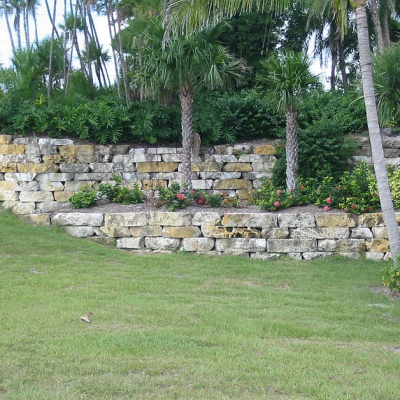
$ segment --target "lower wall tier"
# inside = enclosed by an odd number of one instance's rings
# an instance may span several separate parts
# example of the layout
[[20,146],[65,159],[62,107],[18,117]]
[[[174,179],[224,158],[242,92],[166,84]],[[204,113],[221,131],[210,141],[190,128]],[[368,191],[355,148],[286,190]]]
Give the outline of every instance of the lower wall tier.
[[[67,233],[75,237],[86,238],[95,242],[137,252],[192,252],[212,255],[229,254],[269,260],[285,255],[297,259],[309,260],[335,254],[356,258],[363,254],[369,259],[380,260],[390,257],[388,238],[381,213],[366,214],[359,216],[341,213],[228,213],[221,215],[216,212],[200,212],[193,214],[182,212],[155,212],[114,213],[61,212],[54,214],[34,214],[20,216],[25,220],[36,224],[62,226]],[[400,213],[396,216],[400,222]]]

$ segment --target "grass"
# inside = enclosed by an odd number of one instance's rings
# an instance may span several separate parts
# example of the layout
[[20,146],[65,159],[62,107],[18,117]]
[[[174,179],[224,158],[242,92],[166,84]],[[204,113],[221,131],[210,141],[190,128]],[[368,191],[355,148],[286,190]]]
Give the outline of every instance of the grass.
[[[208,258],[187,254],[140,256],[96,245],[88,241],[72,238],[53,229],[26,225],[8,212],[0,211],[0,399],[258,399],[399,399],[400,343],[400,302],[370,290],[371,286],[380,286],[379,272],[384,263],[336,258],[310,262],[287,260],[268,262],[235,257]],[[80,322],[80,316],[93,311],[92,323]]]

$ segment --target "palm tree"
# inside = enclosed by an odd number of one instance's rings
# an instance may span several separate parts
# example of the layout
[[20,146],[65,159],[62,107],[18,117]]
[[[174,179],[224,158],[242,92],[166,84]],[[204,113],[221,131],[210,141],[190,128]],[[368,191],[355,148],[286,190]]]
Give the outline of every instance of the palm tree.
[[142,65],[137,80],[142,86],[147,94],[154,96],[164,96],[169,93],[179,93],[181,109],[182,147],[181,183],[185,184],[187,192],[191,190],[191,162],[193,139],[193,130],[192,121],[194,92],[197,87],[204,86],[213,89],[220,87],[228,87],[234,83],[240,82],[244,71],[244,65],[241,60],[235,59],[217,40],[222,28],[218,26],[206,31],[197,32],[193,35],[175,35],[170,38],[167,48],[163,49],[162,44],[165,31],[160,20],[155,18],[148,21],[148,25],[142,45]]
[[294,190],[296,186],[297,173],[298,167],[298,149],[297,118],[301,101],[309,91],[310,88],[318,83],[318,78],[310,73],[311,60],[303,53],[278,53],[265,60],[261,61],[262,68],[257,75],[257,80],[260,87],[268,92],[268,95],[274,94],[277,100],[277,106],[278,110],[286,114],[286,182],[287,190]]

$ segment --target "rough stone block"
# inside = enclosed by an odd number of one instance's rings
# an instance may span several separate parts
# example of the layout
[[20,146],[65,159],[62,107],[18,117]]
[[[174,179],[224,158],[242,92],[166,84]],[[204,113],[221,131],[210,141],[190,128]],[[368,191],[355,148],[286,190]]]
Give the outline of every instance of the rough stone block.
[[205,237],[216,238],[261,238],[261,230],[259,229],[247,227],[247,228],[240,227],[234,228],[229,227],[213,226],[202,226],[201,229],[202,232]]
[[251,165],[253,171],[256,172],[272,172],[275,162],[271,162],[264,161],[260,162],[253,162]]
[[200,178],[207,180],[205,179],[217,180],[215,179],[226,180],[238,179],[242,176],[240,172],[202,172],[201,170],[200,174]]
[[25,154],[26,146],[24,145],[9,144],[7,145],[0,145],[0,154]]
[[289,228],[277,228],[269,227],[271,228],[266,228],[262,229],[261,236],[262,237],[266,239],[284,239],[288,238],[290,233]]
[[13,138],[13,136],[9,135],[0,135],[0,145],[6,145],[10,144]]
[[4,201],[3,203],[3,207],[7,209],[11,209],[14,214],[22,215],[27,214],[31,214],[35,209],[35,203],[33,202],[29,202],[24,203],[17,201]]
[[192,185],[192,188],[198,190],[209,190],[213,188],[213,180],[193,180],[191,181]]
[[191,171],[194,172],[217,172],[221,171],[222,165],[221,163],[211,162],[198,162],[192,161],[191,166]]
[[113,145],[113,152],[115,155],[122,154],[127,154],[129,150],[130,145]]
[[49,143],[50,145],[57,146],[66,146],[73,145],[73,140],[69,139],[39,139],[38,143],[41,144]]
[[195,238],[200,236],[201,232],[199,228],[195,226],[181,227],[175,227],[167,226],[169,227],[164,227],[162,231],[162,237],[179,238]]
[[52,201],[50,202],[46,202],[38,203],[37,206],[37,210],[40,212],[47,213],[59,210],[68,204],[69,203],[61,203],[56,201]]
[[150,216],[149,225],[170,226],[179,226],[177,227],[186,226],[191,226],[192,217],[190,213],[166,212],[150,212]]
[[316,226],[314,214],[302,213],[297,213],[295,214],[278,214],[278,223],[279,227],[288,228],[286,227],[295,228],[311,228]]
[[247,180],[251,180],[251,181],[255,180],[272,179],[273,174],[272,171],[265,171],[263,172],[244,172],[243,175],[243,179]]
[[264,252],[266,249],[267,239],[243,238],[235,238],[233,239],[216,239],[215,246],[216,251],[230,252]]
[[156,148],[148,148],[147,150],[148,154],[178,154],[182,153],[182,148],[170,147],[160,147]]
[[88,237],[93,236],[94,232],[94,228],[90,226],[66,226],[65,228],[65,232],[70,235],[75,237],[84,238]]
[[47,174],[41,174],[37,176],[36,180],[40,182],[43,181],[58,181],[62,182],[71,181],[75,178],[73,173],[49,173]]
[[128,154],[132,155],[145,154],[146,154],[146,149],[144,148],[133,148],[129,150]]
[[386,227],[374,227],[370,228],[372,229],[373,238],[382,239],[387,239],[388,237],[388,235]]
[[256,252],[250,254],[250,258],[255,259],[270,261],[271,260],[275,260],[281,257],[282,254],[278,253],[257,252]]
[[368,252],[365,254],[365,258],[367,259],[379,261],[384,260],[385,253],[372,252]]
[[142,190],[146,191],[153,190],[157,190],[158,186],[162,186],[160,187],[165,188],[167,187],[167,181],[165,180],[142,180],[141,182],[142,186]]
[[15,183],[15,191],[39,191],[39,183],[35,181],[31,181],[29,182],[19,182]]
[[163,154],[161,157],[163,162],[176,162],[180,163],[182,159],[182,155],[180,154]]
[[161,236],[162,228],[159,226],[150,226],[146,225],[148,226],[133,227],[129,228],[131,236],[138,237],[157,237]]
[[95,181],[112,180],[113,174],[111,173],[102,173],[100,172],[96,173],[92,172],[94,173],[76,173],[75,176],[74,180],[77,181]]
[[365,250],[365,243],[364,239],[342,239],[338,240],[328,239],[324,239],[322,240],[318,240],[318,251],[339,252],[359,252]]
[[148,218],[147,213],[143,212],[139,212],[137,213],[109,213],[105,214],[104,218],[106,227],[115,226],[125,226],[129,227],[142,226],[148,225]]
[[57,172],[59,168],[57,165],[52,164],[48,164],[40,163],[42,164],[26,163],[19,163],[17,166],[17,171],[20,173],[40,173],[53,172]]
[[213,154],[215,155],[207,156],[205,157],[205,161],[208,162],[227,163],[234,162],[234,163],[238,161],[237,157],[235,155],[231,155]]
[[230,162],[232,163],[228,163],[223,167],[223,171],[228,172],[249,172],[253,171],[252,167],[250,163],[236,162]]
[[45,182],[39,182],[39,190],[44,191],[63,191],[64,189],[64,184],[61,182],[43,181]]
[[3,190],[5,191],[0,191],[0,201],[17,201],[18,199],[18,193],[14,191],[13,191]]
[[211,251],[214,247],[215,243],[214,239],[208,238],[185,238],[182,240],[181,249],[182,251],[193,252],[197,252],[202,253]]
[[53,216],[51,219],[52,224],[57,225],[66,226],[64,225],[81,226],[90,226],[94,227],[98,226],[102,226],[103,224],[104,217],[102,213],[85,213],[73,212],[71,213],[59,213]]
[[240,189],[248,190],[252,189],[252,183],[253,182],[244,180],[238,179],[216,179],[214,183],[214,189],[219,190]]
[[353,228],[351,231],[351,238],[358,239],[371,239],[374,237],[373,234],[369,228],[364,228],[361,227],[357,228]]
[[223,226],[230,227],[257,227],[264,228],[273,227],[277,227],[277,215],[270,213],[250,213],[246,214],[240,213],[229,213],[224,215],[221,222]]
[[89,165],[85,163],[86,164],[74,163],[65,163],[60,165],[60,171],[63,173],[85,173],[89,171]]
[[114,226],[109,226],[107,227],[101,227],[100,230],[105,236],[117,238],[128,237],[132,236],[131,235],[130,230],[128,227]]
[[310,252],[317,251],[317,241],[314,239],[267,239],[267,251],[271,253],[293,253]]
[[13,173],[17,172],[17,163],[1,163],[0,166],[0,172],[3,173]]
[[125,237],[127,238],[123,238],[117,239],[117,248],[134,249],[140,249],[144,247],[145,240],[142,236],[141,238],[137,237]]
[[377,252],[384,253],[389,252],[389,241],[385,239],[371,239],[373,240],[368,240],[364,243],[366,247],[369,252]]
[[215,212],[198,212],[196,213],[195,213],[193,218],[192,225],[197,225],[197,226],[201,225],[206,226],[210,226],[217,225],[221,220],[219,213]]
[[156,237],[146,237],[145,240],[145,247],[148,248],[155,250],[169,251],[173,251],[178,249],[180,245],[181,241],[181,239],[172,238]]
[[259,155],[263,154],[264,155],[276,155],[278,148],[278,146],[269,145],[266,145],[262,146],[258,146],[253,149],[254,154]]
[[51,192],[39,191],[22,191],[24,192],[20,192],[19,200],[22,202],[44,202],[53,201],[53,196]]
[[358,219],[358,225],[361,227],[372,227],[385,226],[384,221],[383,214],[379,213],[370,213],[368,214],[364,214],[359,216]]
[[58,202],[68,202],[71,197],[75,194],[74,192],[64,191],[56,191],[58,192],[54,192],[54,199]]
[[321,252],[303,252],[302,255],[304,260],[311,260],[323,258],[331,255],[335,253]]
[[350,228],[298,228],[292,230],[291,234],[291,238],[296,239],[345,239],[349,238],[350,234]]
[[33,181],[37,175],[38,174],[32,173],[5,173],[4,177],[6,181],[24,181],[26,182]]
[[64,185],[65,189],[64,190],[68,192],[77,192],[81,190],[86,187],[91,188],[93,188],[94,184],[94,182],[90,181],[66,181]]
[[172,172],[177,171],[179,164],[180,163],[172,162],[145,162],[143,163],[137,163],[137,171],[140,172]]
[[317,227],[333,227],[337,228],[344,227],[356,227],[356,222],[353,216],[349,214],[317,214],[315,215]]
[[43,158],[43,162],[46,164],[60,164],[62,161],[62,156],[58,155],[44,155]]
[[16,186],[16,182],[14,181],[0,181],[0,192],[5,191],[14,191]]

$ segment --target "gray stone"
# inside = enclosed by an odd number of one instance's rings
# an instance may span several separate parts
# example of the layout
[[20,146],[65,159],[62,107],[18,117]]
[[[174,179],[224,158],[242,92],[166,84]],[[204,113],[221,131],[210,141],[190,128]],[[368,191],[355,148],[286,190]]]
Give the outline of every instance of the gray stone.
[[70,204],[68,203],[63,203],[55,201],[52,201],[48,202],[42,202],[37,204],[37,209],[39,212],[46,213],[55,211],[60,209],[61,208],[65,207]]
[[18,199],[18,193],[14,191],[0,191],[0,201],[17,201]]
[[110,226],[106,227],[104,226],[99,228],[101,233],[102,233],[102,236],[115,237],[113,238],[130,237],[131,235],[130,230],[128,227],[116,226]]
[[213,226],[219,224],[221,220],[219,213],[215,212],[199,212],[195,213],[193,218],[192,225],[203,226]]
[[278,223],[279,227],[296,227],[303,228],[310,227],[312,228],[316,226],[314,214],[298,213],[294,214],[278,214]]
[[180,154],[163,154],[161,157],[163,162],[181,162],[182,160],[182,155]]
[[243,175],[243,179],[246,180],[255,180],[268,179],[272,179],[272,171],[266,171],[264,172],[244,172]]
[[140,249],[144,247],[145,239],[142,237],[127,237],[123,238],[117,239],[117,248],[132,249]]
[[366,252],[365,255],[366,259],[374,260],[379,261],[384,260],[385,253],[371,252]]
[[3,207],[7,209],[11,209],[14,214],[22,215],[27,214],[31,214],[35,209],[35,203],[33,202],[27,202],[25,203],[17,201],[4,201],[2,205],[3,205]]
[[39,183],[35,181],[32,181],[28,182],[18,182],[15,186],[15,191],[38,191],[39,189]]
[[94,232],[94,228],[91,226],[66,226],[65,228],[65,232],[75,237],[79,237],[80,238],[93,236]]
[[292,259],[297,260],[302,260],[303,258],[302,259],[302,254],[300,253],[288,253],[287,256]]
[[70,163],[63,163],[65,164],[60,164],[60,172],[63,173],[85,173],[89,171],[89,165],[85,163],[86,164]]
[[321,252],[303,252],[302,255],[304,260],[311,260],[323,258],[327,256],[333,255],[335,253]]
[[270,213],[250,213],[246,214],[240,213],[226,213],[223,217],[221,222],[223,226],[230,227],[258,227],[262,228],[273,227],[277,227],[277,215]]
[[269,227],[271,228],[266,228],[262,230],[261,235],[263,238],[268,239],[285,239],[289,237],[289,228],[275,228]]
[[52,201],[54,200],[53,195],[51,192],[39,191],[23,191],[25,192],[20,192],[19,200],[22,202],[47,202]]
[[74,173],[42,173],[44,174],[39,174],[36,178],[36,180],[40,182],[47,181],[58,181],[63,182],[70,181],[74,180]]
[[109,213],[105,214],[104,219],[106,227],[113,226],[125,226],[129,227],[142,226],[148,225],[148,217],[146,212],[140,212],[136,213]]
[[291,238],[298,239],[346,239],[350,236],[350,232],[349,228],[328,228],[301,228],[293,229],[291,233]]
[[30,145],[39,143],[38,142],[38,138],[30,138],[25,137],[21,138],[16,138],[13,140],[13,144],[26,145]]
[[52,181],[44,181],[42,182],[38,182],[40,183],[34,182],[39,185],[38,186],[39,190],[44,191],[63,191],[64,189],[64,185],[62,182]]
[[252,168],[254,172],[272,172],[272,170],[275,164],[275,162],[267,162],[263,161],[261,162],[257,161],[252,163]]
[[95,173],[91,173],[76,173],[75,176],[74,180],[77,181],[91,181],[91,180],[95,181],[112,180],[113,174],[111,173],[103,173],[99,172]]
[[211,180],[193,180],[191,181],[193,190],[194,189],[201,190],[209,190],[213,188],[213,183],[214,181],[210,179]]
[[178,226],[176,227],[190,226],[192,221],[192,217],[190,213],[166,212],[150,212],[150,216],[149,225],[170,226]]
[[237,155],[248,154],[252,152],[252,145],[250,144],[237,144],[233,145],[232,153]]
[[271,253],[293,253],[310,252],[317,251],[317,241],[314,239],[267,239],[267,251]]
[[358,239],[371,239],[374,237],[370,229],[369,228],[365,228],[359,227],[361,228],[353,228],[351,232],[351,238]]
[[256,252],[250,254],[250,258],[262,260],[275,260],[279,258],[283,254],[277,253],[258,252]]
[[[262,155],[248,154],[241,154],[243,155],[239,155],[238,162],[244,162],[248,163],[270,161],[269,159],[266,160]],[[275,160],[273,161],[276,161],[276,158],[274,157]]]
[[163,147],[158,147],[160,148],[148,148],[147,151],[148,154],[178,154],[182,153],[182,148]]
[[339,252],[344,253],[355,252],[359,252],[365,250],[365,243],[364,239],[341,239],[339,240],[326,239],[322,240],[318,240],[318,251]]
[[[69,139],[50,139],[50,144],[56,146],[61,146],[72,145],[74,144],[73,140]],[[43,144],[41,141],[44,139],[39,139],[39,144]]]
[[167,250],[171,251],[176,250],[180,247],[181,239],[174,238],[152,237],[146,237],[145,240],[145,247],[148,248],[155,250]]
[[181,249],[183,251],[193,252],[197,252],[201,253],[211,251],[214,247],[215,242],[214,239],[208,238],[185,238],[182,240]]
[[132,155],[146,154],[144,153],[146,153],[146,149],[144,148],[131,148],[128,153]]
[[205,157],[205,161],[210,161],[226,163],[231,162],[237,162],[238,160],[236,156],[234,155],[229,155],[217,154],[213,154],[215,155],[207,156]]
[[114,163],[91,163],[87,166],[90,167],[85,171],[77,171],[80,172],[88,172],[89,168],[91,172],[99,173],[98,172],[104,173],[107,172],[107,173],[112,172],[114,172]]
[[242,238],[235,238],[231,239],[216,239],[215,248],[217,251],[230,252],[234,251],[235,252],[264,252],[266,249],[266,243],[267,243],[266,239],[262,239],[248,238],[250,239]]
[[157,237],[161,236],[162,230],[163,229],[159,226],[150,226],[146,225],[148,226],[131,227],[130,230],[130,234],[135,237],[149,237],[147,236],[153,237]]
[[37,175],[36,173],[5,173],[4,176],[5,181],[27,181],[25,182],[33,181]]
[[104,217],[102,213],[84,213],[75,212],[71,213],[59,213],[53,216],[51,219],[52,224],[66,226],[64,225],[81,226],[90,226],[94,227],[103,225]]
[[388,237],[388,235],[386,227],[372,227],[372,230],[373,238],[383,239],[387,239]]
[[212,180],[220,179],[224,180],[231,179],[239,179],[241,176],[241,172],[220,172],[222,171],[216,172],[201,172],[200,170],[200,178],[203,179],[214,179]]

